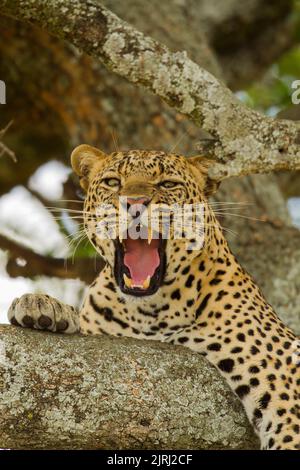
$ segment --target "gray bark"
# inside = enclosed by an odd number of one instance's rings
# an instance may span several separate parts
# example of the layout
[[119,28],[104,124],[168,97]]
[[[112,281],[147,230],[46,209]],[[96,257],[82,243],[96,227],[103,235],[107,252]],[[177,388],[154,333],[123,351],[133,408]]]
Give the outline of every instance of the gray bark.
[[192,60],[215,75],[219,75],[220,64],[222,75],[231,89],[243,89],[255,79],[259,78],[265,71],[296,39],[293,33],[294,29],[291,17],[293,4],[290,0],[183,0],[179,2],[175,0],[169,0],[162,2],[158,0],[126,0],[105,0],[100,2],[119,16],[145,33],[168,46],[172,50],[186,50]]
[[214,449],[258,448],[258,442],[248,422],[241,405],[217,371],[202,357],[182,347],[174,347],[155,342],[101,337],[66,336],[39,332],[10,326],[0,326],[0,447],[19,449]]
[[293,31],[293,25],[291,21],[292,4],[291,0],[232,0],[228,1],[218,0],[169,0],[162,2],[158,0],[125,0],[105,0],[101,3],[129,23],[173,50],[186,50],[191,59],[215,75],[220,76],[220,63],[221,67],[221,74],[226,80],[231,89],[242,89],[258,77],[294,42]]

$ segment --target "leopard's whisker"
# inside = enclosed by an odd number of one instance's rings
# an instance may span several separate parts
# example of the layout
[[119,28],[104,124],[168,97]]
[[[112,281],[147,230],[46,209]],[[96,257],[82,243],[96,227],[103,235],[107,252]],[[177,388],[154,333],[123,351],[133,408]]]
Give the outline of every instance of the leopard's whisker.
[[[66,239],[68,247],[68,253],[70,253],[72,251],[73,247],[78,240],[82,237],[85,237],[86,235],[84,231],[80,231],[74,235],[73,233],[71,238],[66,237]],[[69,258],[69,255],[68,256]]]
[[219,211],[222,212],[227,210],[231,210],[238,211],[244,210],[246,209],[242,206],[222,206],[218,207],[212,208],[213,212]]
[[87,214],[91,213],[90,211],[80,210],[64,208],[54,207],[49,207],[45,206],[45,208],[51,212],[55,212],[78,213],[84,214],[87,213]]
[[[64,259],[64,266],[66,270],[67,268],[67,262],[71,260],[72,264],[74,264],[75,254],[78,247],[80,243],[86,236],[85,230],[81,230],[74,234],[71,234],[65,238],[68,239],[70,236],[73,239],[67,240],[68,246],[68,254]],[[71,252],[73,245],[77,242],[78,240],[78,242],[72,255],[70,254],[70,250]]]
[[[67,218],[74,220],[83,220],[83,216],[70,216]],[[53,220],[57,221],[61,221],[62,219],[62,217],[56,216],[52,218],[54,219]]]
[[238,233],[227,227],[223,226],[220,224],[204,224],[204,227],[215,228],[219,228],[219,227],[223,230],[233,235],[237,236],[238,234]]
[[229,205],[254,205],[254,203],[252,202],[243,202],[225,201],[209,201],[209,205],[224,205],[222,204]]
[[80,229],[82,230],[76,231],[74,234],[74,232],[64,237],[67,239],[71,239],[68,241],[72,241],[72,240],[77,238],[79,234],[83,234],[85,231],[85,229]]
[[173,153],[181,142],[182,142],[183,138],[188,134],[188,131],[184,131],[176,141],[172,148],[169,151],[169,153]]
[[81,237],[80,236],[73,252],[72,257],[72,264],[74,264],[74,263],[76,252],[81,242],[86,238],[86,234],[84,233]]
[[110,131],[114,147],[115,151],[118,152],[119,152],[119,149],[117,137],[116,133],[114,129],[111,129]]
[[213,212],[217,215],[226,216],[231,216],[241,218],[249,220],[257,221],[261,222],[265,222],[265,220],[264,219],[256,218],[239,214],[231,213],[226,212],[220,213],[216,211]]
[[68,202],[77,203],[84,204],[84,200],[80,200],[64,199],[59,199],[58,203],[59,202]]
[[85,234],[85,230],[81,229],[83,230],[80,230],[74,234],[75,233],[71,234],[69,242],[70,242],[70,244],[74,243],[78,238],[84,234]]

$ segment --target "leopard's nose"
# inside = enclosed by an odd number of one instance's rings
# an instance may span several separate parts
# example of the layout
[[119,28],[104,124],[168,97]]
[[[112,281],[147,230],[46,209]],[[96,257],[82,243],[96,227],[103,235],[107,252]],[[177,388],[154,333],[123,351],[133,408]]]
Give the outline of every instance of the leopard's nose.
[[127,204],[130,206],[136,204],[147,206],[150,202],[150,198],[149,198],[145,196],[139,196],[135,197],[127,197]]

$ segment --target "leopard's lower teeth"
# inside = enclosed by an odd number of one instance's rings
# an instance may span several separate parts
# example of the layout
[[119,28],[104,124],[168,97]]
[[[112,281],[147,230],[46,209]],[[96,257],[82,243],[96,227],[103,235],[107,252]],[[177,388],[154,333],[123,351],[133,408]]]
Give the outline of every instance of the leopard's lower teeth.
[[150,285],[151,278],[149,275],[147,278],[142,284],[134,284],[131,278],[129,278],[124,272],[123,277],[123,279],[125,284],[127,288],[133,288],[135,287],[144,289],[148,289],[148,288]]

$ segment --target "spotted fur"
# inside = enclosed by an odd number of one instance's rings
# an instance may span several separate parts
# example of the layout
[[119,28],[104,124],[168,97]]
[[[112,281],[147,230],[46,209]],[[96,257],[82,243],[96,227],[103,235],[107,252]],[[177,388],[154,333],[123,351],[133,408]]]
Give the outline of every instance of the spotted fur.
[[[242,402],[249,419],[260,438],[262,449],[300,449],[300,367],[294,363],[292,355],[296,338],[292,331],[284,325],[264,298],[259,288],[230,251],[219,224],[208,202],[208,197],[217,187],[208,177],[209,162],[199,157],[189,159],[176,155],[153,151],[134,151],[114,153],[108,156],[87,146],[79,146],[72,155],[73,167],[80,177],[83,188],[87,190],[85,205],[85,227],[91,241],[106,262],[104,269],[90,287],[80,313],[80,331],[86,334],[105,334],[155,340],[185,346],[205,356],[219,371]],[[149,197],[152,203],[162,202],[172,204],[177,202],[200,203],[204,204],[204,244],[201,250],[186,250],[186,240],[168,240],[166,248],[166,271],[163,284],[153,296],[136,297],[123,294],[115,281],[113,269],[114,263],[114,246],[111,240],[98,240],[95,232],[97,220],[96,209],[100,203],[113,203],[117,209],[117,199],[119,195]],[[105,190],[99,183],[104,174],[117,175],[122,184],[118,192]],[[185,184],[175,189],[162,189],[158,183],[165,177],[176,176],[184,179]],[[14,311],[9,315],[21,324],[20,314],[17,320]]]

